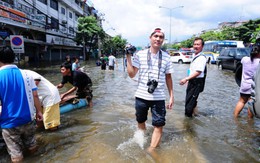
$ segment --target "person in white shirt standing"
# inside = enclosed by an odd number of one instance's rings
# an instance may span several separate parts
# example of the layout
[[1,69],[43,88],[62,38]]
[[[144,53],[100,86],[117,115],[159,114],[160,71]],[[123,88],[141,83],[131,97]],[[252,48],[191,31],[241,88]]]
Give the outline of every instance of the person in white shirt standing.
[[117,64],[117,62],[115,56],[114,57],[111,53],[108,58],[109,60],[109,64],[108,62],[109,66],[109,70],[114,70],[115,64]]
[[[36,72],[29,70],[22,70],[25,71],[30,75],[31,75],[34,80],[36,85],[38,88],[38,95],[42,106],[43,118],[43,124],[45,129],[53,131],[57,129],[60,124],[60,110],[59,103],[61,100],[59,92],[56,86],[54,85],[49,81],[41,75]],[[38,127],[41,127],[43,125],[38,123],[37,122]]]
[[202,52],[203,46],[204,46],[204,42],[202,38],[195,38],[193,44],[193,48],[195,51],[195,55],[190,65],[190,67],[188,77],[183,78],[180,82],[180,85],[184,85],[188,81],[188,85],[186,90],[185,109],[185,116],[189,117],[196,116],[197,114],[197,100],[199,96],[200,93],[203,92],[204,88],[207,69],[206,64],[207,66],[207,60],[205,56]]

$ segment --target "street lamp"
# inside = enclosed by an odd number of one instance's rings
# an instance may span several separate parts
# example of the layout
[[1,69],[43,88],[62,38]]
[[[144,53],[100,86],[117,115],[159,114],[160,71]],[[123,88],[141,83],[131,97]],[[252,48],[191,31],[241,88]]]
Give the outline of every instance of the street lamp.
[[169,45],[171,42],[171,20],[172,14],[172,10],[179,8],[183,8],[185,6],[180,6],[172,8],[165,7],[161,6],[159,6],[159,8],[163,8],[169,10],[170,12],[170,26],[169,39]]

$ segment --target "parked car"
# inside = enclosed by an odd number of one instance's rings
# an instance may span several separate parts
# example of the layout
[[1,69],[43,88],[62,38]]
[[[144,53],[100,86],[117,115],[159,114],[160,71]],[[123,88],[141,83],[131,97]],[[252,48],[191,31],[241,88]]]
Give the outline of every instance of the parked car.
[[193,53],[190,51],[185,51],[181,52],[179,51],[172,51],[174,52],[168,51],[168,53],[169,53],[171,57],[171,61],[177,63],[181,64],[184,63],[189,63],[191,62],[193,57]]
[[217,64],[220,69],[228,69],[233,71],[234,72],[238,71],[238,70],[242,68],[241,59],[245,56],[249,56],[250,54],[250,49],[248,48],[226,48],[221,50],[220,54],[217,59]]

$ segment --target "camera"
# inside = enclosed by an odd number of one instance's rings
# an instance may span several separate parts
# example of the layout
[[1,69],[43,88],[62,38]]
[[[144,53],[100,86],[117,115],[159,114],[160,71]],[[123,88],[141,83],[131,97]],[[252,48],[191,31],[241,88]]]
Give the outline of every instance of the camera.
[[136,49],[136,47],[131,45],[127,45],[126,49],[125,47],[125,52],[126,54],[130,54],[133,55],[135,53]]
[[150,80],[150,78],[147,83],[148,88],[148,92],[152,94],[157,87],[158,83],[157,81],[153,79],[154,80]]

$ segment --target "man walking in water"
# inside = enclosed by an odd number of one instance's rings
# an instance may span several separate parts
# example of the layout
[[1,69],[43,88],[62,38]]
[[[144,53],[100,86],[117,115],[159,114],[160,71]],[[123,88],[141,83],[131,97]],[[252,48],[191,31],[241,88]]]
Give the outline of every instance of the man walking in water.
[[188,86],[186,91],[185,108],[185,114],[187,117],[191,117],[197,114],[197,108],[196,110],[197,105],[197,101],[199,94],[203,91],[205,83],[206,72],[206,65],[207,61],[206,57],[202,54],[202,50],[204,45],[204,42],[202,38],[195,38],[195,39],[193,43],[193,48],[195,51],[195,55],[190,65],[189,73],[188,77],[183,78],[180,82],[180,85],[184,85],[188,80]]
[[165,37],[164,32],[159,28],[154,29],[150,36],[150,48],[140,51],[134,55],[133,62],[131,60],[131,54],[128,50],[126,51],[127,59],[127,70],[130,77],[133,78],[139,71],[139,77],[138,86],[137,90],[135,94],[136,100],[135,98],[136,119],[138,123],[138,128],[145,132],[146,128],[146,123],[149,108],[151,108],[152,118],[152,124],[154,127],[150,146],[148,150],[150,151],[157,147],[161,140],[163,129],[164,124],[165,126],[165,118],[166,114],[165,101],[166,98],[165,93],[165,82],[167,84],[170,99],[167,108],[170,109],[172,108],[174,102],[173,87],[171,73],[173,73],[173,69],[172,64],[170,60],[170,56],[166,53],[160,49]]
[[112,54],[110,54],[108,58],[109,62],[108,65],[109,63],[109,70],[114,70],[115,65],[117,65],[117,62],[115,56]]
[[36,115],[36,119],[38,122],[43,120],[43,116],[41,112],[41,107],[37,91],[37,88],[32,77],[27,73],[18,68],[15,64],[13,64],[15,57],[13,50],[9,46],[0,47],[0,101],[2,108],[0,116],[0,126],[2,130],[2,135],[12,162],[22,162],[24,155],[24,151],[28,150],[31,154],[37,151],[38,146],[36,141],[34,120]]

